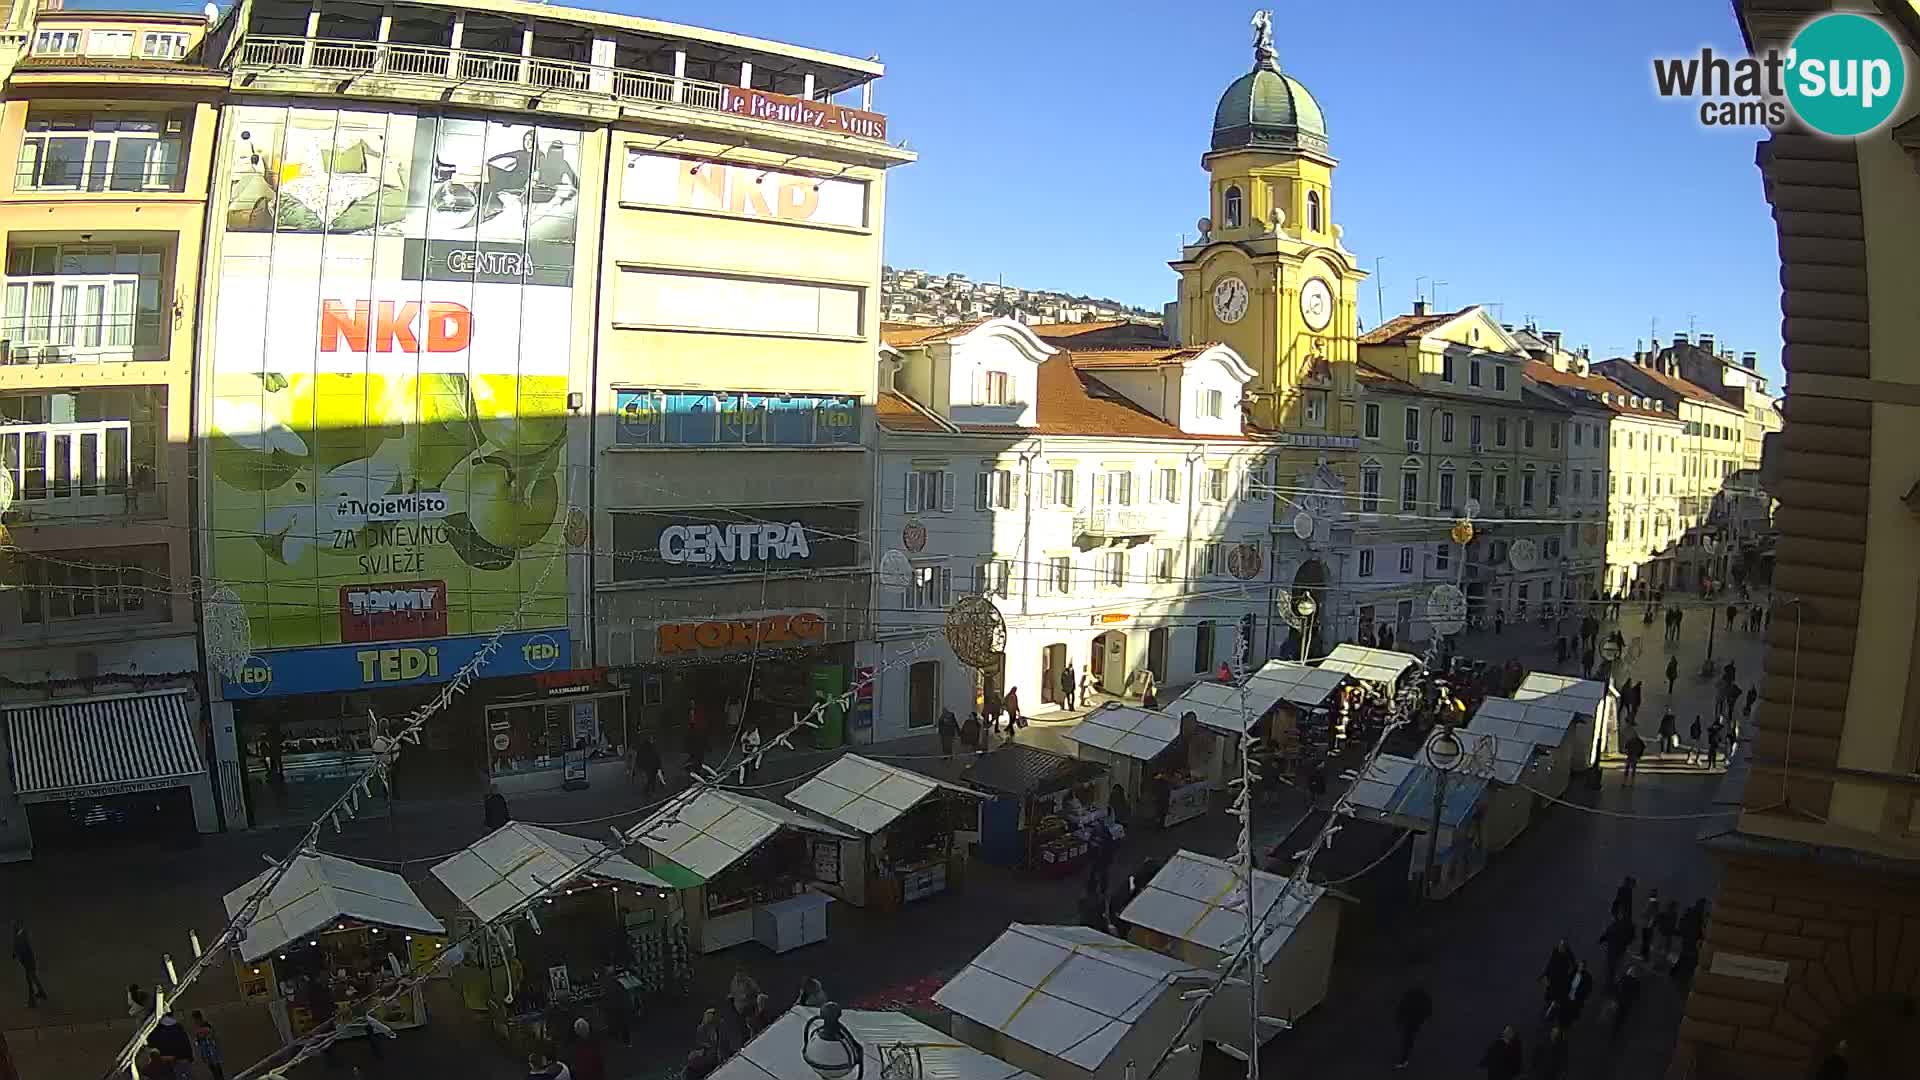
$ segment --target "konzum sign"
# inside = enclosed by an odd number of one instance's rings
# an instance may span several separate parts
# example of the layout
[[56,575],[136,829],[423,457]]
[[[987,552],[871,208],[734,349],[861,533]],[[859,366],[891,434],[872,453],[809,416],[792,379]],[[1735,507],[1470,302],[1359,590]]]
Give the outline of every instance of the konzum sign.
[[763,646],[776,648],[820,643],[825,637],[825,617],[816,611],[779,614],[753,619],[662,624],[658,629],[658,652],[662,655],[740,650]]

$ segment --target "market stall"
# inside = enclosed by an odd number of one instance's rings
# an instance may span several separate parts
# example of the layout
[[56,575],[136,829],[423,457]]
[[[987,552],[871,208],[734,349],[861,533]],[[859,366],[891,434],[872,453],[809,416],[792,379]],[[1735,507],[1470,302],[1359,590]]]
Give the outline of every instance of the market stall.
[[[400,876],[329,854],[301,855],[267,895],[236,948],[236,973],[243,1000],[265,1002],[283,1042],[304,1036],[321,1025],[351,1014],[357,1002],[385,988],[384,984],[434,956],[445,944],[445,926],[429,912]],[[417,988],[372,1013],[382,1025],[395,1030],[424,1026],[428,1019],[421,989]],[[236,915],[271,874],[267,871],[223,897],[229,917]],[[366,1030],[363,1021],[346,1026],[349,1033]]]
[[[1143,1075],[1177,1036],[1191,1006],[1182,1000],[1184,992],[1211,983],[1211,973],[1092,929],[1070,926],[1040,926],[1014,923],[934,995],[935,1002],[952,1013],[952,1034],[959,1040],[1047,1080],[1129,1080],[1136,1072]],[[1155,1080],[1190,1080],[1197,1075],[1201,1054],[1175,1054],[1160,1067]]]
[[1543,672],[1532,672],[1525,677],[1513,696],[1518,701],[1551,700],[1572,710],[1586,727],[1572,742],[1578,744],[1569,763],[1574,770],[1594,769],[1603,754],[1605,747],[1613,742],[1618,724],[1618,691],[1609,680],[1585,679]]
[[[1236,906],[1244,888],[1238,867],[1219,859],[1182,850],[1173,855],[1121,914],[1132,941],[1201,969],[1213,970],[1236,950],[1249,925],[1245,910]],[[1260,943],[1261,968],[1260,1015],[1293,1021],[1324,1001],[1330,980],[1342,906],[1323,886],[1302,882],[1283,900],[1278,899],[1289,884],[1286,878],[1257,871],[1252,905],[1267,933]],[[1207,1038],[1244,1060],[1249,1013],[1245,986],[1226,986],[1212,1001],[1204,1021]],[[1263,1043],[1281,1029],[1263,1025],[1260,1037]]]
[[1525,785],[1534,795],[1558,798],[1566,791],[1576,749],[1573,728],[1580,722],[1575,703],[1559,697],[1546,697],[1523,701],[1490,696],[1476,708],[1465,730],[1494,738],[1500,744],[1492,757],[1524,764],[1524,775],[1505,782]]
[[576,1017],[605,1010],[635,1011],[646,998],[684,995],[692,973],[677,891],[665,880],[621,855],[602,861],[584,875],[576,869],[602,851],[600,842],[514,821],[431,868],[476,923],[490,923],[558,884],[565,887],[532,909],[533,919],[515,919],[482,938],[463,963],[458,980],[470,1007],[487,1012],[496,1034],[519,1054],[538,1046],[554,1032],[567,1032]]
[[[900,1012],[848,1009],[842,1010],[837,1021],[858,1047],[865,1064],[853,1066],[853,1074],[909,1080],[1038,1080],[1016,1066],[955,1041],[953,1037]],[[821,1010],[803,1005],[789,1009],[713,1073],[707,1080],[817,1080],[820,1072],[803,1057],[811,1025],[816,1038],[815,1053],[823,1052],[817,1040],[821,1025],[812,1023]],[[903,1056],[915,1067],[902,1070]]]
[[1122,791],[1132,820],[1118,822],[1124,826],[1142,822],[1166,828],[1205,813],[1211,792],[1206,776],[1190,771],[1181,722],[1175,714],[1112,702],[1086,715],[1065,737],[1076,744],[1079,758],[1106,766],[1110,770],[1112,786]]
[[711,953],[756,939],[776,953],[826,939],[828,895],[808,888],[820,878],[815,862],[818,840],[841,841],[855,838],[853,833],[766,800],[712,788],[673,799],[638,829],[638,842],[648,852],[648,869],[681,890],[689,941],[698,953]]
[[[1188,746],[1188,768],[1218,790],[1240,773],[1240,742],[1248,727],[1267,744],[1283,768],[1299,760],[1301,749],[1300,730],[1304,726],[1323,731],[1329,723],[1335,696],[1346,677],[1343,673],[1283,660],[1273,660],[1251,676],[1243,687],[1215,682],[1196,682],[1164,710],[1181,719]],[[1194,730],[1185,730],[1185,716],[1194,716]]]
[[788,802],[858,834],[848,840],[815,839],[814,866],[819,887],[850,903],[890,908],[944,891],[962,876],[968,843],[978,834],[980,794],[908,770],[849,753],[786,796]]
[[[1460,765],[1447,775],[1435,858],[1435,880],[1429,895],[1438,898],[1452,892],[1484,867],[1488,854],[1505,847],[1526,828],[1531,819],[1533,796],[1519,783],[1535,753],[1528,745],[1458,728],[1453,732],[1463,751]],[[1401,756],[1383,754],[1355,781],[1351,802],[1358,815],[1414,831],[1407,876],[1415,880],[1424,872],[1433,825],[1437,771],[1431,765]]]
[[1420,665],[1420,659],[1409,654],[1351,644],[1340,644],[1317,664],[1322,670],[1335,671],[1360,681],[1394,689],[1407,673]]
[[1020,744],[1011,744],[976,756],[960,778],[966,785],[982,792],[988,800],[981,806],[979,851],[983,860],[994,865],[1026,867],[1057,876],[1072,872],[1085,861],[1093,828],[1110,828],[1108,769],[1103,765]]

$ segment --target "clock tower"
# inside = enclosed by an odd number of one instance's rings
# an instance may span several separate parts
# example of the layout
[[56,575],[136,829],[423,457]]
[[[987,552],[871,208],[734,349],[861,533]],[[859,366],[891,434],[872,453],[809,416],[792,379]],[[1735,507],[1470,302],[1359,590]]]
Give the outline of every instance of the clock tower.
[[[1353,411],[1357,286],[1367,275],[1341,243],[1341,228],[1332,222],[1331,179],[1336,160],[1330,155],[1325,121],[1319,105],[1300,82],[1282,71],[1273,46],[1269,12],[1254,15],[1253,67],[1225,90],[1215,112],[1209,151],[1201,159],[1211,181],[1199,236],[1171,265],[1180,275],[1178,332],[1186,345],[1221,341],[1236,350],[1255,370],[1248,416],[1261,426],[1291,434],[1352,437],[1355,433]],[[1302,444],[1339,445],[1306,438]]]

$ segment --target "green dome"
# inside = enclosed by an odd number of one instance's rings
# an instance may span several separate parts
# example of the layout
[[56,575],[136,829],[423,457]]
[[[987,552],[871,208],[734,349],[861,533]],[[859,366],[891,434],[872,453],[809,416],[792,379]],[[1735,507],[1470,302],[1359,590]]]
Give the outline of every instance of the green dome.
[[1260,64],[1229,86],[1219,101],[1214,120],[1211,144],[1213,151],[1240,149],[1295,149],[1325,154],[1328,148],[1325,120],[1319,105],[1301,82],[1281,72],[1276,63],[1269,61]]

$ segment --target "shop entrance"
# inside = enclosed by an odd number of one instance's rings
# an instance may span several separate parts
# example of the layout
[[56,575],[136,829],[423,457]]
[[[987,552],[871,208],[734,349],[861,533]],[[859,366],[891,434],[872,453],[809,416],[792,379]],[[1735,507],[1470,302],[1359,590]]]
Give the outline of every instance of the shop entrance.
[[190,788],[181,787],[152,791],[78,798],[66,801],[28,804],[26,810],[36,852],[73,851],[109,849],[148,844],[191,846],[199,842]]
[[1041,700],[1046,703],[1063,704],[1063,699],[1060,687],[1060,676],[1068,662],[1068,646],[1064,643],[1055,643],[1042,648],[1042,689]]
[[928,727],[935,723],[941,707],[941,665],[939,661],[919,661],[911,665],[909,676],[909,710],[908,725],[912,728]]
[[1170,630],[1164,626],[1151,629],[1148,636],[1147,665],[1153,676],[1156,686],[1164,686],[1168,680],[1168,657],[1170,645]]
[[1126,669],[1125,665],[1126,635],[1119,631],[1107,631],[1096,636],[1091,643],[1089,665],[1095,689],[1111,694],[1122,694],[1125,690]]

